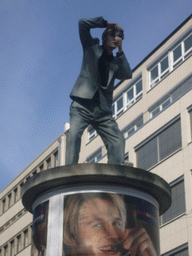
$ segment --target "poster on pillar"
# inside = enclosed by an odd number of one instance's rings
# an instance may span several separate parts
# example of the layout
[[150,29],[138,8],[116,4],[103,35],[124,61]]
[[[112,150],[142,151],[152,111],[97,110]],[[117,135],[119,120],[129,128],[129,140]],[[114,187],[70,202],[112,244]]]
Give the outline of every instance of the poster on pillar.
[[32,235],[32,239],[31,256],[46,256],[47,240],[47,231],[48,219],[48,215],[49,201],[46,201],[46,202],[39,204],[35,209],[33,215]]
[[63,249],[62,256],[75,256],[79,255],[84,256],[106,256],[111,255],[115,256],[144,255],[155,256],[159,255],[159,219],[158,206],[143,197],[115,193],[109,192],[86,192],[82,193],[77,193],[64,196],[63,235]]

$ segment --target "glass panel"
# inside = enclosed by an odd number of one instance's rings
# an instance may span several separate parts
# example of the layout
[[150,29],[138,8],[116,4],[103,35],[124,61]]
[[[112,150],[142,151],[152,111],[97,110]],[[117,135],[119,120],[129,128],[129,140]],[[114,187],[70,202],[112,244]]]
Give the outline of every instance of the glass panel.
[[5,211],[6,209],[6,200],[5,198],[2,202],[3,206],[2,208],[4,209],[2,209],[4,214]]
[[173,52],[174,62],[180,58],[182,54],[181,49],[181,43]]
[[158,76],[158,66],[155,67],[155,68],[151,70],[151,82],[153,82]]
[[127,103],[133,99],[133,94],[134,96],[133,90],[133,86],[127,93]]
[[4,248],[4,256],[8,256],[8,247],[7,244]]
[[180,120],[177,120],[175,123],[170,126],[159,135],[159,148],[160,160],[164,159],[165,158],[178,149],[181,148],[182,145],[181,140],[181,133]]
[[58,152],[57,150],[54,154],[54,165],[55,167],[59,166],[59,159]]
[[121,97],[117,102],[117,112],[121,109],[123,108],[123,98]]
[[143,119],[141,120],[136,124],[138,130],[139,127],[140,128],[143,124]]
[[191,140],[192,138],[192,109],[189,113],[190,117],[190,121],[191,129]]
[[47,159],[47,169],[50,169],[51,167],[51,158]]
[[147,170],[148,169],[154,165],[158,162],[157,142],[157,137],[155,137],[140,148],[138,149],[136,153],[137,153],[137,167],[142,168]]
[[8,197],[8,208],[10,208],[11,204],[11,194],[9,194]]
[[14,256],[14,241],[11,241],[10,255],[10,256]]
[[18,199],[18,192],[17,187],[14,191],[14,201],[15,203]]
[[128,137],[132,135],[135,131],[135,126],[131,128],[128,132]]
[[172,256],[189,256],[188,249],[187,247],[186,249],[185,249],[173,254],[170,255]]
[[168,56],[165,58],[163,58],[165,59],[160,62],[161,72],[162,74],[168,67]]
[[94,154],[88,158],[87,157],[87,162],[90,163],[95,163],[99,161],[102,157],[102,152],[100,148],[97,152],[94,153],[96,154]]
[[21,236],[20,234],[17,238],[17,251],[18,253],[21,249]]
[[192,35],[190,35],[184,42],[185,53],[186,52],[192,47]]
[[160,113],[160,107],[156,108],[152,113],[152,117],[154,117],[158,114]]
[[168,106],[169,106],[171,102],[170,98],[168,99],[164,102],[163,101],[162,108],[163,109],[164,109]]
[[115,113],[115,104],[113,104],[111,108],[112,114],[113,117]]
[[185,199],[184,186],[184,182],[183,180],[177,184],[174,186],[173,186],[171,190],[172,194],[172,204],[171,206],[166,213],[162,215],[162,224],[163,224],[169,221],[185,212]]
[[25,230],[24,233],[24,246],[25,248],[28,244],[28,230]]
[[136,85],[136,94],[139,94],[142,90],[142,80],[140,80]]

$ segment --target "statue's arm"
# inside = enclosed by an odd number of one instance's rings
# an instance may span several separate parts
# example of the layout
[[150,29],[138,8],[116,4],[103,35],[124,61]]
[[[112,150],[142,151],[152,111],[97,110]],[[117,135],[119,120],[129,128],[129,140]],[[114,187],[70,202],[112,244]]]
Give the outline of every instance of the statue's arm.
[[98,17],[94,18],[90,18],[84,19],[79,20],[79,34],[80,38],[83,48],[87,48],[86,47],[91,45],[94,44],[95,40],[92,37],[90,31],[90,29],[97,28],[105,28],[107,24],[107,21],[102,17]]
[[124,52],[120,52],[122,53],[117,53],[116,61],[118,66],[118,71],[116,75],[116,78],[120,80],[122,80],[131,79],[132,77],[132,71],[125,55]]

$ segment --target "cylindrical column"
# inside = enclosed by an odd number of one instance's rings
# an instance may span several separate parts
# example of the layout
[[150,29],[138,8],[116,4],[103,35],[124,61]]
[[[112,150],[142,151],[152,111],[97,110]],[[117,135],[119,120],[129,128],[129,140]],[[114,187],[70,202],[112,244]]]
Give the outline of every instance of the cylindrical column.
[[118,256],[122,255],[126,256],[130,255],[130,251],[135,251],[143,253],[147,251],[149,255],[159,255],[159,215],[163,214],[169,207],[171,203],[170,187],[163,179],[156,175],[141,169],[121,165],[99,164],[80,164],[57,167],[37,174],[24,185],[22,191],[22,196],[23,203],[27,210],[33,213],[32,256],[51,256],[55,255],[60,256],[77,255],[88,256],[104,256],[111,255]]

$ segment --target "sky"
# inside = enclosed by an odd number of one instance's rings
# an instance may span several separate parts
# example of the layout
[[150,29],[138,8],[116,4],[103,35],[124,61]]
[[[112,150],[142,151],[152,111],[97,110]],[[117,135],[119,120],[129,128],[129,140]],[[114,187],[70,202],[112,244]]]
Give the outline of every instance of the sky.
[[[108,21],[118,23],[124,30],[125,38],[123,42],[123,49],[132,69],[136,66],[155,48],[181,24],[191,14],[192,6],[191,0],[71,0],[0,0],[0,7],[0,132],[0,191],[6,186],[60,135],[64,132],[64,123],[69,121],[69,109],[71,102],[69,95],[80,71],[82,59],[82,48],[79,40],[78,27],[78,20],[82,18],[91,18],[101,16]],[[91,29],[92,36],[101,38],[102,29]]]

